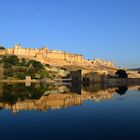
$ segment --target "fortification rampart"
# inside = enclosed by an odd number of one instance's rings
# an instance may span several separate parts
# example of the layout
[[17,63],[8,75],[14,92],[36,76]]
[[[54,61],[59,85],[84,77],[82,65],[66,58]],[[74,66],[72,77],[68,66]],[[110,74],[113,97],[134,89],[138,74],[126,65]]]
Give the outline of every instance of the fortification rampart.
[[99,59],[89,60],[85,60],[81,54],[74,54],[62,51],[54,50],[48,50],[48,48],[47,47],[38,49],[28,48],[24,48],[19,44],[18,44],[13,47],[14,48],[9,48],[4,50],[0,50],[0,55],[16,55],[20,57],[24,57],[38,60],[39,61],[46,63],[51,62],[55,63],[60,64],[62,65],[63,63],[66,64],[80,63],[83,64],[93,64],[103,66],[109,67],[113,67],[113,63],[110,61],[106,61]]

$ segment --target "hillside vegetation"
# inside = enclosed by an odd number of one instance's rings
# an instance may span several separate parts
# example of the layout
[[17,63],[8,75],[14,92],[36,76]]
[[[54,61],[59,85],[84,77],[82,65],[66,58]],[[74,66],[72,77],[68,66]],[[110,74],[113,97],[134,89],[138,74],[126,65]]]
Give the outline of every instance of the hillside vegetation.
[[[40,61],[32,60],[28,60],[23,58],[19,59],[17,56],[13,55],[8,55],[4,56],[0,56],[1,70],[3,66],[3,78],[6,79],[12,78],[17,79],[25,79],[26,76],[31,76],[32,79],[39,79],[48,78],[52,78],[56,75],[55,74],[51,72],[46,70],[44,65],[39,62]],[[1,71],[2,73],[2,70]]]

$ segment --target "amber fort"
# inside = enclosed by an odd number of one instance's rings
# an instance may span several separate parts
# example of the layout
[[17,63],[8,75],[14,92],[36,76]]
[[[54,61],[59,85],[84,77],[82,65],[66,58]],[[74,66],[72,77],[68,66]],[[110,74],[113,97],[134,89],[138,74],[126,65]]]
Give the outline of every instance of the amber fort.
[[107,61],[99,59],[88,60],[84,59],[83,55],[81,54],[77,54],[69,53],[64,51],[56,50],[49,50],[48,47],[36,48],[25,48],[20,45],[21,44],[16,44],[13,48],[3,49],[5,50],[0,50],[0,55],[17,55],[17,56],[26,58],[33,59],[40,61],[43,63],[50,63],[58,65],[67,64],[71,65],[72,64],[92,64],[104,66],[109,67],[113,67],[113,65],[112,61]]

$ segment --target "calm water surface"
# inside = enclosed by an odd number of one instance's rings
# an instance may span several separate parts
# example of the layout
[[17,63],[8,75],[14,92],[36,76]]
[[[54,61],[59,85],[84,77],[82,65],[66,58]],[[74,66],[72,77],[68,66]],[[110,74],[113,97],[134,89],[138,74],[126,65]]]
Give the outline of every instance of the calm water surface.
[[100,85],[94,85],[83,87],[77,85],[73,86],[38,85],[26,86],[19,84],[14,85],[10,85],[0,84],[0,138],[3,140],[20,140],[24,139],[35,140],[37,139],[42,140],[44,139],[49,140],[54,140],[58,139],[63,140],[78,140],[82,139],[86,140],[90,139],[96,139],[94,140],[103,139],[140,139],[140,86],[120,87],[104,87]]

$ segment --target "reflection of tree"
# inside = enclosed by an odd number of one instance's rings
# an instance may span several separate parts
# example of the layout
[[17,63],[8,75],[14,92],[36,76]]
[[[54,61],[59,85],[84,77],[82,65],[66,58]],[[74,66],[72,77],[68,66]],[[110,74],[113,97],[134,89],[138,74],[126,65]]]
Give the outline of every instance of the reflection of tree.
[[118,89],[116,91],[117,93],[121,95],[125,94],[128,89],[126,86],[122,86],[118,87]]
[[7,102],[11,104],[14,104],[18,101],[22,101],[26,99],[39,99],[44,93],[46,91],[50,88],[49,87],[48,85],[44,86],[42,85],[36,86],[34,83],[32,86],[28,87],[24,86],[26,85],[21,84],[17,84],[15,85],[4,85],[3,88],[3,94],[1,98],[0,96],[0,101],[3,102]]

